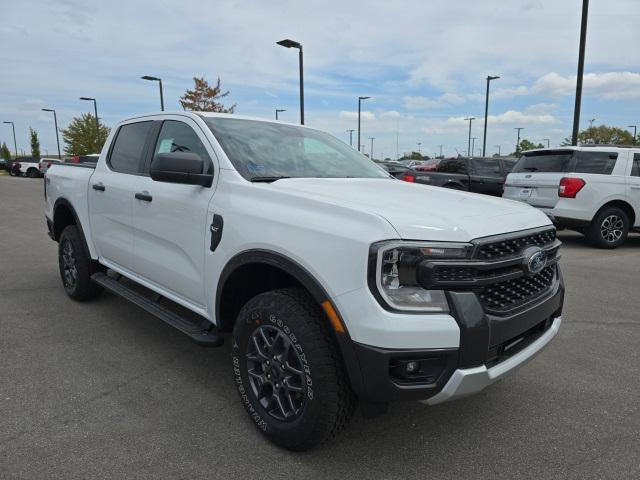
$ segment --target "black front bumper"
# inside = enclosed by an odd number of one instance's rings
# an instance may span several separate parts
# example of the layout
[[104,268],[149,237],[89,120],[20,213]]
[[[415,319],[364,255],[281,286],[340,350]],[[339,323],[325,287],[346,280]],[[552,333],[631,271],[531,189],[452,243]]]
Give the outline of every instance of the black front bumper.
[[[447,292],[451,313],[460,327],[460,344],[458,349],[386,349],[355,343],[353,348],[359,369],[358,373],[349,367],[353,388],[361,400],[378,403],[400,400],[422,400],[430,398],[440,392],[455,370],[487,365],[495,365],[533,342],[549,328],[553,319],[561,315],[564,297],[564,284],[561,272],[558,266],[558,278],[550,292],[526,309],[508,316],[494,316],[486,313],[474,292]],[[411,360],[418,360],[424,367],[417,377],[404,376],[398,367]]]

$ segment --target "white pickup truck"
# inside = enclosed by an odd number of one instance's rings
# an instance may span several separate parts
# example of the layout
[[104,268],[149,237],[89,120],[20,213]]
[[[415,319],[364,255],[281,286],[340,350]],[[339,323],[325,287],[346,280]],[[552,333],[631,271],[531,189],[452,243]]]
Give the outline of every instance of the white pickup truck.
[[365,417],[383,413],[391,400],[419,400],[433,405],[477,392],[524,364],[550,342],[560,327],[565,285],[558,264],[560,243],[548,218],[542,212],[521,203],[399,181],[343,142],[312,128],[221,114],[180,112],[145,115],[122,121],[114,127],[96,165],[51,165],[45,180],[45,213],[50,236],[59,243],[59,267],[64,289],[75,301],[93,298],[104,288],[133,302],[203,345],[219,346],[227,334],[231,335],[233,377],[242,403],[257,427],[275,443],[293,450],[304,450],[333,437],[350,419],[358,403]]

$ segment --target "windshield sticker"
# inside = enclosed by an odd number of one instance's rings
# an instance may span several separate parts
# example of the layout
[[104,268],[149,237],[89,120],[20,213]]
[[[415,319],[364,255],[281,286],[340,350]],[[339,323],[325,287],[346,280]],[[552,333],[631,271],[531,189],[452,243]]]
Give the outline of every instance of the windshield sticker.
[[165,153],[169,153],[172,151],[173,139],[171,138],[164,138],[160,143],[157,154]]

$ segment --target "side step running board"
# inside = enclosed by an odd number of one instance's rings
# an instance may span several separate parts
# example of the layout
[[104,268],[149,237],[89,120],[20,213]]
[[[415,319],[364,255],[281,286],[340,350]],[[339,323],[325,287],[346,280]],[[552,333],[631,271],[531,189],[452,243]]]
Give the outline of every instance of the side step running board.
[[92,281],[100,285],[111,292],[135,304],[161,320],[179,330],[189,336],[194,341],[201,346],[216,347],[221,346],[224,341],[223,336],[213,329],[207,330],[201,325],[182,317],[153,300],[148,298],[131,288],[102,272],[97,272],[91,276]]

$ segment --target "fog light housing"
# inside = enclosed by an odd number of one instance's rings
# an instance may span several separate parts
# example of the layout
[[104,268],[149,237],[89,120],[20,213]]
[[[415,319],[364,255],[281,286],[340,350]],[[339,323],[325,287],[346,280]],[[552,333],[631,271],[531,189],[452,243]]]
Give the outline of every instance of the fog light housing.
[[395,358],[390,361],[390,375],[395,382],[399,383],[414,383],[429,384],[436,383],[446,368],[446,358],[443,356],[435,356],[430,358],[411,358],[405,359],[399,358]]

